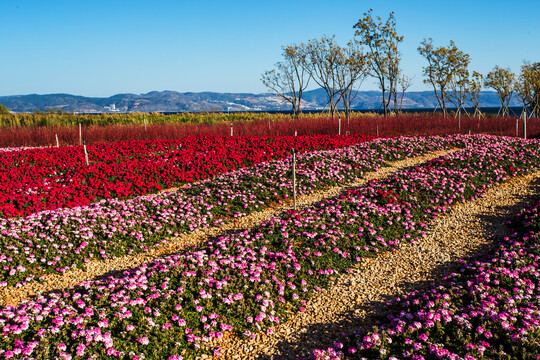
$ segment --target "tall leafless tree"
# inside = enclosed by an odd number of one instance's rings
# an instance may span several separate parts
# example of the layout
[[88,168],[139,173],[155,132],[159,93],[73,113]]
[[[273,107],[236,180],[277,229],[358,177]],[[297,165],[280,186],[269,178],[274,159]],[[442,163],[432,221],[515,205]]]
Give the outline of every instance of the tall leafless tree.
[[467,89],[468,95],[469,100],[472,102],[474,109],[473,117],[482,115],[479,104],[480,104],[480,92],[481,92],[484,80],[482,74],[476,71],[473,71],[471,79],[469,81],[469,85]]
[[337,68],[336,76],[338,85],[340,90],[338,99],[336,103],[342,102],[347,119],[350,119],[350,117],[352,102],[356,97],[358,93],[358,89],[368,73],[368,60],[365,54],[363,54],[362,49],[356,41],[350,41],[347,46],[347,47],[342,50],[344,55],[341,62]]
[[382,105],[384,112],[384,116],[388,115],[390,103],[393,99],[395,105],[397,94],[397,84],[399,76],[399,72],[400,54],[398,48],[399,43],[403,41],[403,36],[399,36],[396,29],[396,20],[393,12],[390,13],[386,23],[382,21],[381,17],[373,18],[372,14],[373,10],[371,8],[354,26],[356,39],[360,45],[366,46],[367,50],[366,54],[369,59],[370,75],[377,79],[380,88],[382,93]]
[[405,95],[406,91],[412,86],[412,78],[406,75],[402,75],[398,80],[398,84],[400,89],[400,97],[399,112],[403,111],[402,110],[403,102]]
[[337,111],[337,98],[339,98],[340,91],[339,81],[337,75],[338,69],[344,61],[345,55],[343,49],[335,42],[335,36],[330,37],[324,36],[319,39],[310,40],[305,47],[306,59],[304,63],[305,69],[310,76],[320,87],[324,89],[328,97],[329,112],[333,119]]
[[283,100],[290,103],[292,106],[294,117],[299,117],[301,113],[301,101],[303,93],[309,84],[311,75],[306,70],[305,62],[306,58],[305,47],[296,45],[290,45],[283,48],[283,61],[274,64],[276,68],[266,72],[262,75],[261,80],[265,86]]

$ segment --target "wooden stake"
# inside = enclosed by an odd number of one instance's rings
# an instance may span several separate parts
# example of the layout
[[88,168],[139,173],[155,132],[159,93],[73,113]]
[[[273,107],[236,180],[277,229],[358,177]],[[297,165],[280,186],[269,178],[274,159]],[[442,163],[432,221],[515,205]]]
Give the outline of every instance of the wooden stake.
[[230,136],[233,136],[233,123],[231,123],[230,134]]
[[294,135],[296,138],[297,134],[297,130],[295,130],[295,135]]
[[79,145],[82,145],[82,134],[81,123],[79,123]]
[[144,118],[144,124],[145,132],[147,132],[147,127],[146,118]]
[[86,165],[89,166],[89,161],[86,145],[84,140],[83,142],[84,153],[85,155]]
[[338,135],[341,135],[341,118],[339,118],[338,121]]
[[519,126],[518,121],[519,123],[519,118],[516,118],[516,137],[520,136],[519,135],[518,130]]
[[296,150],[292,149],[292,163],[293,183],[293,200],[294,210],[296,211],[297,208],[296,203],[296,160],[295,151]]
[[378,138],[379,135],[379,128],[377,124],[376,129],[376,134]]
[[59,141],[58,137],[57,132],[55,132],[56,144],[57,147],[59,147]]

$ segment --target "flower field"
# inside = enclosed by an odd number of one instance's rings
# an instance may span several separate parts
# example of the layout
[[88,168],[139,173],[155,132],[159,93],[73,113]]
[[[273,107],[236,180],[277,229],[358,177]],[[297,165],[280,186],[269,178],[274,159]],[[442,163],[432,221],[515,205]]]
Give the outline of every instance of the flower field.
[[[351,190],[337,197],[324,200],[310,207],[270,219],[251,229],[226,234],[193,248],[105,278],[84,282],[68,291],[43,294],[18,306],[7,306],[0,310],[0,358],[32,359],[123,358],[188,359],[203,353],[219,354],[219,339],[231,333],[251,337],[260,332],[271,334],[276,325],[302,310],[312,294],[330,285],[332,280],[363,260],[420,238],[433,218],[453,205],[480,196],[489,188],[540,167],[539,142],[488,136],[384,139],[336,150],[307,153],[299,157],[299,188],[304,194],[334,183],[350,181],[383,165],[383,161],[407,157],[444,148],[463,148],[447,155]],[[289,165],[285,159],[261,164],[200,182],[168,194],[121,200],[107,200],[84,207],[37,213],[24,219],[5,219],[2,224],[2,262],[9,268],[43,262],[33,253],[59,245],[55,255],[66,264],[84,261],[88,246],[96,257],[103,247],[106,256],[126,253],[126,249],[116,252],[115,244],[132,249],[144,244],[144,238],[157,233],[147,246],[157,242],[170,232],[185,231],[246,214],[290,196]],[[470,354],[490,351],[502,332],[496,326],[513,331],[516,341],[503,350],[510,354],[531,344],[538,335],[537,272],[538,249],[529,233],[526,239],[519,237],[508,239],[495,256],[468,265],[465,271],[448,276],[448,290],[436,289],[428,294],[413,294],[402,301],[407,310],[398,311],[388,327],[350,347],[353,356],[370,351],[368,358],[401,358],[406,350],[415,359],[443,356],[451,358],[440,345],[447,335],[456,348],[466,343]],[[465,330],[478,325],[485,317],[490,319],[481,332],[470,335]],[[535,209],[521,216],[533,227],[537,223]],[[335,358],[340,349],[331,349],[315,356]],[[2,276],[10,284],[21,279],[10,280],[10,271]],[[45,268],[32,267],[37,275]],[[17,241],[16,252],[9,244]],[[400,351],[396,356],[389,344]],[[492,336],[483,343],[488,331]]]
[[[165,237],[221,224],[226,221],[240,217],[292,197],[291,162],[290,158],[258,164],[251,167],[224,174],[168,192],[129,199],[108,199],[86,206],[39,212],[22,218],[0,219],[0,283],[0,287],[15,284],[23,285],[47,273],[64,272],[76,267],[82,268],[89,260],[101,260],[146,251],[149,247],[164,241]],[[412,138],[404,140],[386,140],[382,142],[368,142],[341,150],[309,152],[298,156],[297,189],[300,195],[341,183],[349,183],[369,171],[376,171],[385,161],[420,155],[436,149],[448,148],[450,141],[443,138],[429,140]],[[454,146],[464,146],[462,140],[455,139]]]
[[135,141],[106,144],[87,145],[91,165],[86,165],[83,147],[38,148],[21,151],[0,151],[0,217],[24,216],[43,210],[49,210],[86,205],[101,199],[131,197],[211,177],[228,171],[287,156],[292,147],[300,151],[333,149],[369,140],[374,137],[360,136],[334,137],[321,135],[317,136],[279,137],[259,137],[189,136],[176,140]]
[[309,358],[316,359],[467,359],[540,359],[540,294],[539,290],[540,268],[540,245],[538,238],[540,231],[540,202],[523,209],[515,218],[507,220],[507,224],[513,225],[516,231],[512,236],[498,239],[499,243],[490,251],[468,261],[461,260],[461,267],[457,273],[449,273],[441,283],[424,292],[414,291],[387,304],[393,311],[375,332],[352,334],[336,342],[333,347],[322,350],[315,350]]

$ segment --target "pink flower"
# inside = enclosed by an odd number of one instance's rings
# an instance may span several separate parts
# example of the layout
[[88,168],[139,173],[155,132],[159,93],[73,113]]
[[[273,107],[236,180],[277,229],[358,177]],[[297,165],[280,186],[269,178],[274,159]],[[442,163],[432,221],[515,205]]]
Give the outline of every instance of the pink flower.
[[77,346],[77,350],[76,355],[79,356],[83,356],[85,351],[86,346],[84,345],[86,344],[80,344]]
[[137,338],[136,340],[139,342],[144,345],[148,345],[149,341],[150,340],[146,337],[141,337],[143,338]]

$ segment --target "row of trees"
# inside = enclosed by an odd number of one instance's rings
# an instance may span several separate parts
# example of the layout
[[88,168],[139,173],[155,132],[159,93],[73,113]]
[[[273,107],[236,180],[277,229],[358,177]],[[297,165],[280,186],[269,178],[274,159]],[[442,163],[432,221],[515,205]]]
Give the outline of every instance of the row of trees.
[[301,101],[303,92],[312,80],[328,94],[328,108],[332,117],[337,111],[337,104],[341,102],[348,117],[349,116],[352,102],[357,94],[357,90],[365,78],[370,75],[377,79],[383,95],[382,106],[386,115],[393,99],[396,106],[398,84],[402,80],[410,86],[410,81],[405,77],[400,77],[398,44],[404,39],[397,34],[394,13],[384,23],[380,17],[375,20],[372,16],[370,11],[354,26],[356,35],[345,47],[339,46],[333,37],[324,36],[320,39],[314,39],[302,44],[285,46],[283,50],[283,61],[276,63],[276,68],[264,73],[261,80],[269,89],[282,99],[290,103],[296,116],[301,113]]
[[[368,77],[375,78],[382,93],[381,107],[385,116],[391,111],[401,111],[405,93],[412,83],[411,78],[403,74],[400,67],[401,55],[397,47],[404,39],[397,32],[394,12],[390,13],[388,19],[384,22],[380,17],[374,18],[370,9],[353,27],[355,31],[353,40],[349,41],[345,47],[339,46],[333,37],[324,36],[298,45],[296,44],[283,47],[283,60],[275,64],[275,68],[263,74],[261,80],[274,93],[283,100],[291,104],[296,117],[301,113],[301,102],[303,93],[312,80],[325,91],[328,97],[327,107],[331,117],[336,113],[338,103],[342,104],[348,118],[352,103],[362,82]],[[456,116],[467,110],[463,107],[469,100],[474,106],[474,115],[479,115],[480,92],[484,86],[495,90],[500,98],[502,115],[509,115],[509,102],[515,92],[524,105],[524,111],[530,111],[533,116],[540,116],[540,62],[524,64],[521,68],[521,73],[518,77],[509,70],[496,66],[485,76],[475,71],[469,72],[470,56],[459,49],[452,40],[448,46],[433,46],[433,39],[424,39],[418,48],[418,52],[426,59],[428,65],[423,68],[424,82],[433,88],[437,101],[437,106],[446,116],[449,104],[456,108]]]
[[452,103],[456,109],[456,114],[459,115],[464,108],[465,101],[470,101],[474,108],[474,115],[480,114],[479,105],[479,94],[483,87],[490,88],[497,92],[501,104],[499,112],[502,116],[508,116],[510,100],[515,93],[523,104],[524,110],[529,110],[533,116],[538,116],[540,112],[540,63],[524,64],[521,68],[521,73],[518,77],[508,69],[501,68],[497,65],[484,76],[478,72],[474,71],[470,73],[468,68],[470,61],[470,56],[459,50],[453,41],[446,47],[434,47],[431,38],[424,40],[418,48],[419,53],[427,60],[428,65],[422,69],[425,77],[424,82],[432,86],[440,108],[445,115],[447,114],[447,102]]

